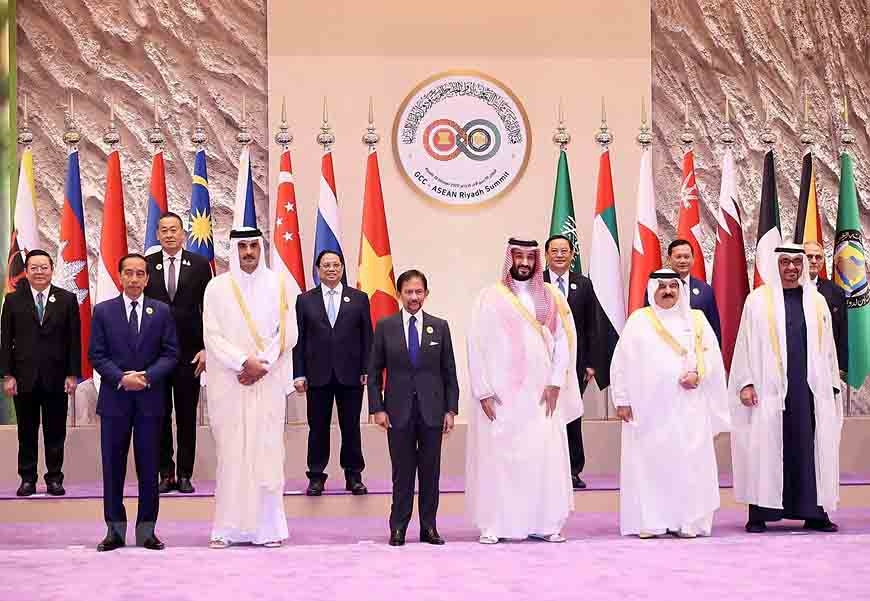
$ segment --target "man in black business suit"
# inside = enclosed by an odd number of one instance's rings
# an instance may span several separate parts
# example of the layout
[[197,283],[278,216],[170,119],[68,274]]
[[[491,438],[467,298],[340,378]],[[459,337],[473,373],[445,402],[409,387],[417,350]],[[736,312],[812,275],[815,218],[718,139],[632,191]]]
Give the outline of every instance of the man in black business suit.
[[321,285],[297,296],[296,305],[298,340],[293,352],[294,386],[298,393],[307,393],[307,415],[309,430],[307,459],[309,484],[305,494],[316,497],[322,494],[327,476],[325,472],[330,453],[330,428],[334,398],[337,408],[342,439],[340,462],[345,474],[346,489],[356,496],[368,493],[360,477],[365,465],[361,445],[360,424],[363,390],[367,380],[366,372],[371,345],[372,331],[369,300],[367,294],[343,284],[344,258],[336,252],[324,251],[315,259]]
[[811,281],[816,285],[817,289],[825,298],[831,314],[834,341],[836,348],[841,379],[845,379],[848,368],[849,355],[848,346],[848,331],[847,310],[845,292],[831,281],[818,276],[825,262],[824,250],[818,242],[812,241],[803,244],[809,264],[809,273]]
[[[595,354],[601,350],[601,345],[596,344],[597,326],[601,310],[591,281],[587,276],[569,271],[574,259],[574,248],[570,238],[561,234],[557,234],[550,237],[545,244],[548,268],[543,275],[545,282],[553,284],[566,297],[572,313],[578,338],[576,370],[582,393],[596,372],[594,365],[601,364],[595,360]],[[587,486],[580,476],[585,466],[585,456],[582,435],[582,417],[567,424],[568,443],[572,475],[573,489],[583,489]]]
[[[198,254],[183,250],[185,235],[181,218],[176,213],[168,212],[159,218],[157,235],[161,250],[146,257],[150,276],[144,292],[145,296],[162,302],[170,306],[176,327],[179,350],[178,363],[166,383],[166,405],[160,449],[160,493],[164,494],[176,489],[182,493],[194,493],[195,489],[191,482],[194,465],[196,444],[197,408],[200,390],[200,375],[206,366],[203,338],[202,312],[204,291],[212,276],[211,267],[207,259]],[[173,457],[172,410],[174,403],[177,438],[177,478]]]
[[34,249],[25,256],[25,281],[12,293],[6,296],[2,314],[0,353],[0,375],[6,395],[13,397],[18,423],[18,472],[22,480],[16,496],[30,496],[36,492],[38,456],[38,434],[41,415],[45,450],[46,473],[44,477],[48,494],[55,496],[64,495],[62,466],[64,457],[68,395],[74,394],[81,370],[80,321],[78,299],[73,293],[52,285],[53,261],[46,251]]
[[97,547],[97,551],[110,551],[125,546],[127,517],[123,502],[123,490],[131,437],[133,441],[139,494],[136,527],[136,544],[152,550],[162,550],[164,546],[155,533],[159,504],[158,480],[159,442],[165,408],[165,382],[175,366],[178,353],[175,327],[170,309],[166,304],[146,297],[143,293],[148,280],[148,266],[144,256],[133,253],[121,258],[118,266],[123,292],[117,297],[97,304],[94,309],[88,354],[94,369],[102,377],[96,410],[100,418],[100,434],[103,481],[104,518],[107,525],[107,534]]
[[458,410],[459,389],[448,322],[421,311],[428,292],[428,283],[424,274],[416,270],[409,270],[398,276],[397,285],[403,307],[398,313],[380,320],[376,326],[368,373],[368,394],[370,411],[376,423],[387,431],[392,468],[393,486],[389,545],[404,546],[406,530],[412,514],[415,472],[419,482],[420,542],[443,546],[445,541],[437,532],[436,519],[439,497],[439,483],[442,436],[452,431]]

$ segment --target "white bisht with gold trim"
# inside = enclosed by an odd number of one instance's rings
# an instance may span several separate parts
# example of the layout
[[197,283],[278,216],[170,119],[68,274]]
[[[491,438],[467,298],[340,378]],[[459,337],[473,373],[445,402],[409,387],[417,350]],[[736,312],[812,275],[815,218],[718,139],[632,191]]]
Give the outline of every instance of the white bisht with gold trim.
[[[287,392],[292,378],[292,350],[297,340],[295,302],[298,289],[292,278],[280,277],[261,263],[252,274],[238,270],[238,255],[234,246],[230,252],[231,270],[212,279],[205,292],[203,317],[205,346],[208,358],[208,379],[207,394],[210,426],[215,440],[217,460],[214,522],[211,537],[229,542],[251,542],[258,544],[283,540],[288,535],[283,503],[284,473],[284,430]],[[267,362],[268,374],[252,385],[241,385],[237,378],[248,356],[254,356]]]
[[[528,289],[528,282],[515,282],[517,295],[502,283],[483,289],[474,307],[468,339],[468,359],[474,405],[470,410],[466,474],[466,511],[471,521],[484,535],[511,539],[524,538],[532,534],[550,535],[560,532],[574,506],[566,424],[582,416],[582,402],[576,370],[576,333],[573,318],[563,295],[549,284],[545,288],[554,319],[543,325],[536,317],[535,301]],[[561,387],[555,414],[547,418],[541,395],[549,384]],[[490,422],[478,401],[491,397],[497,398],[496,419]]]

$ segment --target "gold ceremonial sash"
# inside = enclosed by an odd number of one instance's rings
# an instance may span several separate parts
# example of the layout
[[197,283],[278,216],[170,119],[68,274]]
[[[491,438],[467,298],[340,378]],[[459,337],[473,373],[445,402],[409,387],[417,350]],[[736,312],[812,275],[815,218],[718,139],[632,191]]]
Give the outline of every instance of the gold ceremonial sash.
[[769,335],[771,342],[779,373],[782,378],[785,375],[783,369],[780,343],[776,326],[773,293],[771,286],[765,285],[764,292],[766,301],[768,324]]
[[[703,379],[705,372],[703,338],[704,329],[703,324],[704,317],[702,312],[693,309],[691,312],[696,360],[699,379]],[[657,335],[677,354],[682,357],[686,356],[688,352],[664,327],[652,307],[647,306],[641,310],[653,327]]]
[[286,289],[284,284],[285,276],[282,272],[279,278],[280,291],[279,300],[279,324],[280,346],[280,353],[283,354],[285,347],[285,336],[286,332],[285,315],[288,308]]
[[575,343],[574,337],[571,332],[571,330],[568,326],[569,308],[567,304],[567,300],[554,284],[545,283],[545,285],[550,291],[556,304],[559,315],[562,321],[563,328],[569,341],[569,348],[573,347]]
[[543,330],[542,326],[538,321],[536,316],[532,315],[515,294],[506,286],[500,281],[496,288],[514,308],[541,336],[543,341]]
[[[251,335],[259,352],[263,352],[265,348],[264,342],[257,330],[239,287],[235,279],[230,277],[235,298]],[[279,305],[279,323],[280,351],[282,354],[285,350],[285,344],[286,331],[285,316],[289,306],[287,300],[286,289],[284,285],[284,274],[281,274],[279,281],[280,288]]]

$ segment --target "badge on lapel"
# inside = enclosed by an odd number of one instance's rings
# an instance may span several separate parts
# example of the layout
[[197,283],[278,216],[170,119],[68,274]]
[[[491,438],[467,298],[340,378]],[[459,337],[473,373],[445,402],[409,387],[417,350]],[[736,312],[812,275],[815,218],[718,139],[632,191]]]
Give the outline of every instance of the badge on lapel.
[[434,330],[432,326],[427,326],[426,331],[426,333],[430,334],[430,335],[434,333]]
[[697,288],[693,288],[693,290],[692,291],[694,295],[700,295],[700,290]]
[[570,287],[572,290],[576,290],[577,289],[577,285],[576,283],[572,283],[571,282]]
[[163,269],[163,267],[162,263],[158,263],[155,267],[155,269],[159,271]]
[[146,307],[145,312],[149,315],[153,314],[154,311],[152,307]]
[[48,301],[52,303],[53,303],[56,301],[56,297],[54,295],[50,295],[48,298]]
[[346,295],[343,299],[345,303],[349,303],[350,302],[350,298],[347,296]]

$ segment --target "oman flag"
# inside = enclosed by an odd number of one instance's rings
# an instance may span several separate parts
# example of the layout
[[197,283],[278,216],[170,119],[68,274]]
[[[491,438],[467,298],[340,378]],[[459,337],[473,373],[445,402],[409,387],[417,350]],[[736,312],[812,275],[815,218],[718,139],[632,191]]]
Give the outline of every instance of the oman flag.
[[144,249],[146,255],[162,250],[157,236],[158,230],[158,224],[160,217],[168,211],[168,206],[166,189],[164,157],[162,151],[158,151],[153,155],[149,198],[148,202]]
[[687,240],[692,248],[695,259],[691,270],[690,275],[698,279],[706,282],[706,274],[704,257],[699,241],[702,237],[699,206],[700,198],[699,192],[696,182],[693,151],[689,150],[684,156],[683,163],[683,178],[680,190],[680,206],[677,233],[678,238]]
[[112,150],[108,157],[105,194],[97,276],[96,304],[118,296],[122,289],[118,269],[120,259],[128,253],[127,230],[125,219],[123,191],[119,150]]
[[765,283],[765,278],[778,277],[778,274],[764,274],[766,258],[772,256],[776,247],[782,244],[779,209],[776,185],[774,159],[773,151],[769,150],[765,155],[764,160],[761,196],[758,223],[754,275],[754,287],[758,287]]
[[661,253],[661,246],[658,234],[655,197],[650,150],[644,150],[641,160],[637,200],[637,215],[632,252],[628,304],[628,314],[644,306],[647,284],[651,273],[661,268],[662,264]]
[[376,324],[382,318],[398,312],[398,304],[389,238],[382,192],[377,154],[376,150],[372,147],[369,152],[367,162],[360,246],[358,280],[357,287],[369,296],[372,324]]
[[294,180],[292,172],[291,158],[289,150],[284,150],[281,154],[274,228],[273,229],[272,259],[271,263],[272,267],[276,272],[290,274],[295,281],[300,291],[306,290],[305,282],[295,192]]

